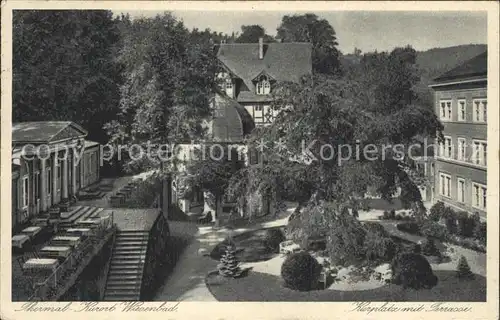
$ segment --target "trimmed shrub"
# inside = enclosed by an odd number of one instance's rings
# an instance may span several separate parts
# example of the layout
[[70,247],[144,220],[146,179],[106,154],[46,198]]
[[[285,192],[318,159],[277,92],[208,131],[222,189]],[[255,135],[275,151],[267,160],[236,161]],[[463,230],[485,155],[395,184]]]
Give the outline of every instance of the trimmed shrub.
[[446,207],[444,211],[443,216],[445,223],[447,229],[450,234],[457,234],[458,232],[457,224],[456,213],[452,208]]
[[266,232],[264,240],[265,246],[272,252],[278,253],[279,251],[279,244],[284,241],[286,241],[285,236],[281,230],[279,229],[270,229],[266,231]]
[[427,256],[441,256],[441,254],[435,243],[434,239],[432,238],[427,238],[422,248],[422,254],[423,254]]
[[473,215],[469,215],[466,211],[462,211],[457,213],[458,230],[458,234],[465,237],[472,237],[476,226],[479,222],[479,215],[475,214]]
[[366,234],[364,246],[366,254],[366,258],[371,261],[389,261],[393,259],[397,251],[397,246],[391,238],[385,237],[377,233],[371,232]]
[[443,215],[445,208],[445,206],[443,202],[439,201],[433,205],[430,210],[430,212],[428,216],[430,220],[438,222],[441,218]]
[[396,226],[398,230],[411,234],[418,235],[420,234],[420,227],[417,223],[413,222],[405,222],[401,223],[398,223]]
[[372,232],[384,237],[388,236],[388,234],[384,227],[380,223],[374,222],[365,222],[364,224],[364,228],[365,228],[367,232]]
[[366,201],[362,201],[361,204],[361,210],[364,211],[370,211],[371,209],[369,205],[368,201],[364,200]]
[[365,258],[364,243],[365,237],[367,232],[359,220],[349,215],[340,215],[327,231],[326,237],[327,241],[327,248],[330,259],[332,263],[345,266],[349,264],[353,264],[363,260]]
[[282,265],[281,270],[281,275],[285,283],[285,286],[293,290],[306,291],[316,288],[322,267],[317,261],[316,259],[306,252],[300,252],[289,255]]
[[389,215],[390,219],[395,219],[396,215],[396,214],[394,209],[391,209]]
[[459,260],[456,273],[457,277],[461,279],[470,279],[474,278],[474,274],[472,273],[469,265],[466,258],[462,255]]
[[478,222],[474,230],[474,238],[478,240],[483,244],[486,244],[487,234],[487,226],[486,222]]
[[389,220],[390,218],[389,212],[388,211],[384,211],[383,214],[383,219],[385,220]]
[[404,286],[402,288],[414,288],[412,289],[430,288],[434,287],[438,281],[437,277],[433,273],[430,265],[425,257],[419,254],[411,253],[402,253],[394,258],[391,265],[393,274],[393,283]]
[[411,252],[416,254],[420,254],[422,253],[422,249],[420,244],[416,243],[418,244],[413,244],[411,248]]
[[424,220],[420,226],[420,230],[421,234],[427,237],[432,237],[438,239],[442,241],[448,240],[449,236],[448,235],[448,231],[446,227],[436,222],[429,220]]

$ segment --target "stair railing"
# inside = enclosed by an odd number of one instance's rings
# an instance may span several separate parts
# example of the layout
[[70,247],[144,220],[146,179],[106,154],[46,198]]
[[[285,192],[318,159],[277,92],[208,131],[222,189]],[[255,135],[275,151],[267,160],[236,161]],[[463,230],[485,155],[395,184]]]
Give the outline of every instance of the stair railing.
[[[109,273],[111,268],[110,268],[113,256],[113,252],[115,244],[116,237],[116,233],[115,231],[111,240],[111,251],[108,262],[107,263],[105,267],[105,271],[104,273],[106,278],[105,279],[104,291],[102,295],[101,294],[101,299],[103,298],[106,292],[108,283]],[[111,222],[111,226],[112,225],[114,224]],[[113,218],[110,220],[113,221]]]

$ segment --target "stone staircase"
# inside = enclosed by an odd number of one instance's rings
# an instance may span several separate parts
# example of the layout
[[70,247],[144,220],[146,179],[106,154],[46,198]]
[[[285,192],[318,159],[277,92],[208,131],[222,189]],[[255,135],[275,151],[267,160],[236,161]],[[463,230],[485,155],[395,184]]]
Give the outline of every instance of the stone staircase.
[[149,235],[148,231],[118,231],[116,236],[114,248],[112,253],[104,297],[103,301],[137,301],[141,299],[140,294],[143,272],[148,244]]
[[78,221],[97,216],[104,209],[99,207],[81,206],[73,207],[71,212],[67,213],[65,217],[61,219],[59,226],[60,230],[66,230],[74,225]]

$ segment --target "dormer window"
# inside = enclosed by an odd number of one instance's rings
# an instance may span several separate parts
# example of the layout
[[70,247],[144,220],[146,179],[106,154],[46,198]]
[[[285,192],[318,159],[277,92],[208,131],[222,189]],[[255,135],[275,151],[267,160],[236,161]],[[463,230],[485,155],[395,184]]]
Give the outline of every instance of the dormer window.
[[256,90],[257,95],[265,95],[270,93],[271,87],[270,83],[267,79],[263,79],[258,82],[257,81]]
[[226,78],[224,86],[226,94],[230,97],[233,97],[233,92],[234,94],[233,87],[233,83],[231,78]]

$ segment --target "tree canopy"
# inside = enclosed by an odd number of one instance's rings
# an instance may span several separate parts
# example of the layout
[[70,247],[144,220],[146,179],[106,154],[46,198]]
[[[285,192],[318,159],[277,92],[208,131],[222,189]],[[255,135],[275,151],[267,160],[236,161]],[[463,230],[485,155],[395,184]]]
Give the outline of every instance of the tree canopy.
[[236,38],[235,42],[238,43],[256,43],[258,42],[260,37],[262,37],[265,43],[266,42],[275,42],[274,38],[271,36],[266,34],[265,30],[262,26],[258,25],[242,25],[241,28],[241,34]]
[[335,74],[339,69],[339,52],[337,48],[338,44],[335,31],[334,29],[326,19],[321,19],[315,14],[308,13],[301,15],[286,15],[282,18],[282,22],[277,29],[277,38],[281,38],[283,42],[308,42],[312,43],[313,49],[313,54],[312,59],[313,69],[316,73],[329,74]]
[[89,138],[104,143],[107,138],[101,126],[114,118],[118,109],[119,93],[119,86],[121,82],[120,66],[114,59],[120,38],[118,19],[114,19],[110,11],[98,10],[15,10],[13,14],[13,121],[72,120],[84,126],[89,132]]
[[[120,107],[117,120],[109,122],[106,127],[111,137],[110,143],[146,145],[175,144],[195,140],[203,135],[203,120],[210,115],[210,97],[215,84],[216,59],[213,49],[213,35],[208,31],[190,33],[183,24],[170,14],[166,14],[150,18],[137,19],[128,23],[123,40],[124,44],[117,58],[124,66],[124,83],[121,87]],[[155,161],[154,156],[147,159],[143,157],[138,160],[130,159],[126,167],[144,170]]]
[[[409,203],[421,201],[414,167],[408,156],[408,146],[421,143],[424,136],[432,140],[438,136],[442,127],[436,116],[427,105],[420,103],[412,88],[419,78],[414,76],[414,50],[408,47],[395,49],[390,53],[384,53],[365,55],[359,69],[351,70],[347,76],[337,76],[315,75],[303,78],[301,83],[283,83],[275,92],[273,107],[279,111],[274,123],[255,132],[252,141],[258,145],[265,145],[262,162],[251,166],[241,173],[252,177],[255,185],[242,185],[241,177],[234,179],[233,188],[260,188],[264,184],[272,187],[277,194],[283,193],[286,184],[310,189],[314,199],[335,202],[340,206],[356,209],[369,188],[373,188],[383,198],[390,199],[398,189],[402,190]],[[266,181],[278,179],[278,183],[266,183]]]

